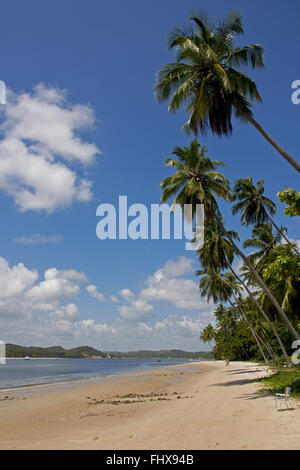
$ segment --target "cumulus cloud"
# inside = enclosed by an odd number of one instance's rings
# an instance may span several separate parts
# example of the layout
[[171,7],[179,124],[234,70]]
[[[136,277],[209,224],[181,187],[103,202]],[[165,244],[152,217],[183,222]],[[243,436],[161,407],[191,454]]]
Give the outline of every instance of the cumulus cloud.
[[79,314],[78,308],[75,304],[71,303],[69,304],[61,307],[57,309],[55,309],[50,313],[51,317],[52,317],[59,320],[64,320],[75,321],[78,317],[78,312]]
[[159,269],[146,281],[147,287],[140,292],[140,298],[149,301],[170,301],[177,309],[196,310],[202,310],[207,308],[207,302],[200,297],[198,285],[194,280],[183,278],[183,275],[193,272],[193,260],[185,257],[179,257],[177,260],[169,261],[160,269]]
[[62,235],[51,235],[33,234],[35,235],[25,236],[13,239],[14,242],[20,244],[30,245],[43,244],[52,243],[56,243],[60,242],[63,238]]
[[44,276],[44,280],[37,285],[33,286],[26,294],[29,299],[38,305],[43,304],[49,305],[58,300],[71,298],[80,292],[80,282],[87,280],[86,275],[75,270],[64,270],[60,271],[55,268],[46,269]]
[[91,183],[88,179],[79,177],[77,173],[68,166],[72,161],[77,161],[85,165],[92,163],[99,150],[96,145],[84,142],[75,132],[94,123],[95,119],[93,111],[89,106],[68,103],[65,91],[39,84],[34,88],[32,93],[23,92],[18,94],[8,93],[7,103],[4,109],[5,119],[0,129],[3,135],[0,145],[0,188],[9,195],[13,197],[16,204],[22,211],[33,210],[37,211],[44,210],[48,212],[69,206],[75,201],[87,201],[91,199]]
[[[26,345],[33,344],[47,345],[60,344],[71,347],[82,344],[88,344],[104,350],[157,349],[181,348],[189,350],[198,350],[203,348],[199,341],[200,330],[214,319],[211,314],[212,308],[197,298],[193,292],[194,286],[189,291],[184,281],[192,281],[181,277],[193,271],[192,260],[179,258],[167,263],[146,280],[148,286],[137,294],[126,288],[119,291],[119,299],[115,296],[110,297],[111,302],[120,301],[116,309],[120,314],[109,323],[89,318],[84,311],[85,318],[81,318],[77,304],[69,300],[78,294],[82,284],[88,282],[86,275],[74,269],[60,270],[56,268],[47,269],[44,273],[43,279],[39,282],[37,270],[26,268],[22,263],[10,266],[4,258],[0,258],[0,327],[2,340]],[[150,288],[156,288],[156,294],[147,295],[154,300],[160,299],[168,300],[171,305],[179,305],[185,307],[184,298],[190,295],[192,296],[191,306],[195,302],[200,307],[195,314],[188,313],[183,314],[175,313],[163,316],[154,310],[154,306],[141,295]],[[180,290],[180,285],[173,286],[169,294],[162,294],[161,288],[167,292],[170,281],[182,283],[184,288],[176,298],[175,289]],[[86,291],[91,295],[104,297],[94,284],[88,284]],[[158,272],[163,274],[158,276]]]
[[8,263],[4,258],[0,257],[0,300],[6,300],[18,296],[23,293],[26,289],[30,288],[38,278],[38,274],[36,270],[30,270],[25,267],[23,263],[20,263],[12,267],[10,267]]
[[88,285],[86,288],[87,292],[94,298],[99,302],[103,302],[105,299],[104,294],[98,291],[96,286],[94,285]]
[[123,305],[117,308],[120,314],[121,319],[132,322],[133,321],[143,321],[148,319],[153,316],[154,307],[150,304],[144,300],[137,298],[136,300],[134,293],[128,289],[124,289],[120,291],[120,295],[128,302],[128,305]]

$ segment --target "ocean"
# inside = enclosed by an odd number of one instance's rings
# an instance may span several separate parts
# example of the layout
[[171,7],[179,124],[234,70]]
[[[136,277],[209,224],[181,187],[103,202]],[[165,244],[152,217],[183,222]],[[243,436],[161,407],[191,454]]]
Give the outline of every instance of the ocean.
[[0,390],[5,389],[33,385],[57,383],[82,379],[113,375],[123,373],[135,372],[146,370],[170,366],[185,363],[189,361],[188,359],[161,359],[161,363],[155,359],[127,359],[35,359],[31,360],[15,359],[8,359],[6,365],[0,365]]

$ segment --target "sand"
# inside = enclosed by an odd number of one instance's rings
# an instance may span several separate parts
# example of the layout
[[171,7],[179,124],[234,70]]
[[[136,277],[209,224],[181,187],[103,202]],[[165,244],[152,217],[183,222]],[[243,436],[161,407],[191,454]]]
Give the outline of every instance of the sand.
[[170,450],[221,449],[300,449],[300,403],[296,400],[290,401],[293,409],[289,411],[276,411],[274,398],[266,393],[257,393],[260,386],[255,379],[268,373],[265,367],[248,363],[232,363],[227,367],[221,362],[199,362],[162,369],[125,375],[91,384],[78,382],[68,386],[56,386],[0,392],[0,449],[166,449]]

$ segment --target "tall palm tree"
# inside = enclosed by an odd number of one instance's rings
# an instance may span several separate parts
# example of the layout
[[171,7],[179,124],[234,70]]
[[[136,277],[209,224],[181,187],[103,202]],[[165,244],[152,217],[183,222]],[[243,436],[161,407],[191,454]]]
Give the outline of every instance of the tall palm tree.
[[226,309],[222,303],[220,304],[218,304],[213,313],[217,320],[218,321],[220,321],[222,317],[222,316],[226,315]]
[[244,298],[239,297],[236,301],[240,308],[247,312],[246,317],[250,317],[251,321],[251,325],[261,344],[265,347],[269,354],[276,364],[278,364],[278,357],[274,351],[269,341],[270,331],[269,322],[267,322],[261,318],[260,312],[254,308],[253,307],[254,305],[250,297]]
[[[265,312],[260,304],[245,283],[232,267],[234,256],[234,249],[224,234],[220,233],[220,230],[216,222],[212,221],[207,224],[206,223],[204,244],[197,251],[200,262],[204,268],[208,268],[212,270],[229,269],[240,285],[242,285],[262,316],[269,325],[274,334],[285,357],[288,364],[290,364],[286,350],[278,333],[275,327]],[[237,232],[229,231],[234,238],[238,238]]]
[[281,240],[281,234],[274,235],[272,231],[272,227],[270,223],[261,225],[255,226],[252,231],[252,238],[245,240],[244,245],[243,243],[244,248],[254,248],[259,250],[249,255],[248,258],[260,274],[268,261],[268,257],[274,248],[280,244]]
[[262,340],[256,332],[248,319],[246,314],[242,306],[241,299],[241,285],[234,275],[231,273],[225,273],[224,278],[231,288],[231,294],[235,300],[235,306],[229,296],[228,301],[233,309],[235,308],[240,314],[243,319],[247,325],[258,346],[260,352],[265,362],[269,363],[265,355],[261,344]]
[[219,136],[228,135],[232,132],[232,111],[234,110],[237,117],[252,124],[260,133],[280,154],[291,165],[300,173],[300,164],[275,142],[255,120],[251,109],[253,101],[262,101],[254,81],[244,73],[240,71],[241,67],[250,65],[254,68],[264,66],[263,49],[260,45],[254,44],[243,46],[235,46],[236,37],[244,33],[241,16],[233,11],[229,16],[215,25],[211,24],[203,15],[198,14],[189,18],[192,22],[190,26],[182,29],[177,28],[169,35],[168,48],[176,51],[175,62],[169,63],[158,72],[155,92],[159,102],[163,102],[171,99],[169,105],[169,112],[176,112],[183,104],[190,118],[184,127],[197,135],[199,131],[204,134],[208,129]]
[[212,220],[218,207],[215,197],[220,197],[226,200],[230,200],[230,184],[227,178],[221,173],[216,170],[220,166],[226,166],[222,161],[212,161],[207,155],[207,150],[205,146],[201,146],[195,138],[188,147],[175,147],[171,153],[175,158],[167,158],[165,162],[167,166],[173,167],[177,170],[174,175],[161,181],[160,186],[162,190],[161,200],[162,204],[175,195],[173,206],[180,205],[183,210],[185,204],[191,204],[194,217],[197,204],[203,204],[205,213],[207,220]]
[[[232,208],[233,215],[240,211],[241,215],[241,221],[242,225],[247,225],[251,224],[255,225],[259,225],[270,222],[285,240],[289,244],[291,244],[285,234],[286,229],[280,229],[271,216],[274,216],[276,212],[276,207],[273,201],[264,195],[264,180],[258,180],[256,187],[250,176],[236,181],[234,188],[234,197],[238,202]],[[297,254],[298,252],[296,246],[293,245]]]
[[[290,245],[282,244],[275,247],[269,254],[266,262],[263,266],[263,277],[270,287],[286,312],[294,319],[298,318],[299,313],[300,285],[300,255],[295,256]],[[262,295],[263,304],[268,300]]]
[[[224,275],[217,271],[210,268],[206,268],[198,271],[195,274],[201,276],[200,283],[199,282],[200,295],[207,298],[208,302],[212,298],[215,303],[219,301],[229,301],[234,313],[235,309],[233,304],[230,299],[234,291],[239,292],[239,286],[237,281],[229,274]],[[266,357],[262,349],[256,334],[248,321],[245,316],[244,312],[238,309],[241,315],[246,322],[248,326],[249,326],[254,338],[258,345],[264,359],[266,363],[268,362]]]
[[208,342],[211,348],[211,341],[213,341],[215,337],[215,331],[212,325],[210,324],[203,329],[200,335],[200,340],[205,343]]
[[216,197],[220,197],[228,201],[231,197],[229,182],[222,173],[216,171],[218,166],[224,166],[223,162],[210,160],[205,147],[200,146],[197,140],[193,140],[189,147],[176,147],[171,154],[177,158],[166,158],[166,165],[173,167],[177,170],[173,176],[164,179],[160,184],[162,191],[161,202],[165,202],[175,196],[173,207],[176,203],[182,207],[186,204],[192,204],[194,214],[195,213],[197,204],[203,204],[206,218],[208,222],[214,219],[237,253],[248,267],[256,281],[266,294],[291,333],[294,339],[298,340],[300,338],[297,332],[282,309],[278,302],[254,268],[245,255],[234,242],[234,237],[225,229],[221,215],[217,204]]

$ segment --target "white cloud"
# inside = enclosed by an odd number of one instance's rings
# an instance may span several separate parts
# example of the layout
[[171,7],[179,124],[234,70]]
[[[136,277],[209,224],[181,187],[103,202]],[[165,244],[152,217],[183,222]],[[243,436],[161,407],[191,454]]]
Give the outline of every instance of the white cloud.
[[154,307],[148,303],[144,300],[139,298],[135,299],[135,295],[128,289],[124,289],[120,291],[120,295],[128,302],[128,305],[124,305],[117,308],[120,313],[120,316],[122,320],[133,322],[131,321],[143,321],[148,319],[153,316]]
[[87,292],[94,298],[99,302],[103,302],[105,299],[103,293],[99,292],[98,291],[96,286],[94,285],[88,285],[86,288]]
[[[43,280],[39,282],[37,270],[30,270],[21,263],[11,267],[4,258],[0,258],[0,328],[2,340],[26,345],[47,345],[60,344],[71,347],[86,344],[105,350],[160,349],[179,348],[189,350],[197,350],[204,349],[199,340],[200,330],[212,321],[211,306],[199,303],[199,299],[193,299],[201,309],[195,314],[186,313],[183,315],[178,313],[153,319],[155,313],[153,305],[141,297],[141,291],[137,296],[129,289],[121,289],[120,296],[126,304],[116,306],[120,316],[109,323],[89,318],[84,311],[86,318],[81,317],[78,306],[68,300],[77,295],[82,283],[88,282],[85,274],[74,269],[62,270],[51,268],[45,271]],[[148,282],[157,289],[162,283],[178,281],[186,287],[181,292],[182,297],[170,299],[170,295],[161,297],[169,299],[170,303],[186,306],[184,296],[193,295],[193,286],[189,291],[183,281],[192,281],[176,276],[193,270],[191,261],[179,259],[168,263],[148,278]],[[95,285],[89,283],[87,291],[100,294]],[[159,282],[157,274],[160,270],[163,274]]]
[[79,314],[78,308],[75,304],[71,303],[69,304],[61,307],[57,309],[52,311],[50,315],[54,318],[60,320],[64,320],[75,321],[78,317],[78,312]]
[[4,107],[5,121],[1,126],[1,130],[4,136],[0,143],[0,188],[12,197],[21,211],[32,210],[38,211],[43,210],[50,212],[58,208],[63,208],[71,205],[73,201],[87,201],[91,199],[91,182],[84,178],[80,178],[75,171],[58,159],[62,159],[69,164],[73,161],[78,161],[84,164],[90,164],[99,151],[96,145],[84,142],[74,132],[87,126],[93,125],[95,118],[93,112],[90,107],[83,105],[71,105],[67,100],[66,95],[63,91],[40,84],[34,88],[33,93],[22,93],[16,94],[9,92],[6,106]]
[[176,260],[167,262],[162,268],[158,270],[146,281],[147,287],[140,292],[140,298],[151,301],[170,301],[177,309],[198,310],[202,310],[207,308],[207,302],[200,297],[198,285],[194,280],[180,277],[193,271],[193,260],[185,257],[180,257]]
[[4,258],[0,257],[0,300],[4,300],[12,298],[17,296],[23,293],[27,289],[31,287],[37,279],[38,277],[36,270],[30,270],[25,267],[24,264],[20,263],[16,265],[11,268],[8,263]]
[[134,299],[134,293],[128,289],[122,289],[120,292],[120,294],[125,300],[130,301]]
[[46,269],[44,276],[44,281],[42,281],[37,285],[33,286],[26,294],[29,300],[38,304],[51,304],[57,300],[70,298],[76,295],[80,292],[80,282],[88,280],[85,275],[75,270],[64,270],[60,271],[55,268]]
[[35,235],[25,236],[13,239],[14,242],[19,244],[32,245],[39,244],[56,243],[60,242],[63,238],[62,235],[51,235],[33,234]]

